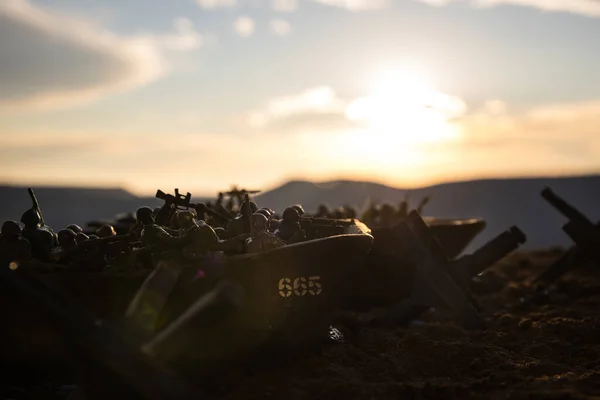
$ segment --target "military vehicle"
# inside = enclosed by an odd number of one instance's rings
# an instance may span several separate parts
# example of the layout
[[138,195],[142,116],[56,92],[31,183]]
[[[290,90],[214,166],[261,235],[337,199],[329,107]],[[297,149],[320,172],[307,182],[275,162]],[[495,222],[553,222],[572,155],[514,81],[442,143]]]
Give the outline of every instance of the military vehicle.
[[[147,338],[146,348],[158,357],[178,365],[183,370],[193,373],[215,368],[219,362],[228,363],[247,354],[268,343],[281,343],[290,347],[308,345],[326,336],[335,311],[340,307],[346,297],[357,272],[370,249],[373,239],[367,227],[359,223],[321,219],[312,221],[304,219],[307,240],[275,249],[247,254],[225,254],[220,265],[210,270],[200,262],[186,264],[174,290],[161,315],[155,338]],[[121,271],[112,266],[99,270],[88,270],[85,266],[44,263],[30,259],[10,264],[14,274],[26,274],[67,295],[103,324],[118,323],[138,289],[150,273],[150,269]],[[0,337],[0,352],[3,365],[19,365],[54,369],[67,360],[64,343],[50,324],[37,317],[36,313],[3,291],[0,312],[6,323]],[[239,299],[233,313],[218,313],[218,318],[197,317],[193,310],[223,280],[236,287]],[[199,343],[210,343],[210,346],[195,346]]]

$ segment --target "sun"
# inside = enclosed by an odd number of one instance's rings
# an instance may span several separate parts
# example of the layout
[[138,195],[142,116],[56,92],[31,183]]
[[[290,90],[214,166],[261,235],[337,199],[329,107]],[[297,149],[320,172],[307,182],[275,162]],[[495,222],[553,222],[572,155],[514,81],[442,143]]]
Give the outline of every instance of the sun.
[[434,90],[428,80],[423,76],[413,71],[401,69],[382,72],[376,79],[368,95],[357,99],[350,103],[345,110],[346,116],[349,120],[364,124],[372,136],[373,140],[392,146],[399,150],[400,146],[404,149],[430,143],[435,143],[450,139],[456,136],[456,132],[449,120],[464,112],[464,103],[458,99],[444,94]]

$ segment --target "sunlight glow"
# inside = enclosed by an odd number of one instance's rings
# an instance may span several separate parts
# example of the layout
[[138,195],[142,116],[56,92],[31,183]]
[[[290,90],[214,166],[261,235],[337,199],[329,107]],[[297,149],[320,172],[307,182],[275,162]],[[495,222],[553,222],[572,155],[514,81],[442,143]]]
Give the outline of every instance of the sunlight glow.
[[463,114],[466,110],[465,104],[458,98],[441,93],[433,90],[425,78],[411,71],[405,70],[393,70],[380,75],[368,96],[356,99],[345,110],[346,117],[350,120],[364,124],[372,134],[372,141],[384,142],[391,146],[407,149],[430,143],[436,143],[455,138],[458,133],[449,120]]

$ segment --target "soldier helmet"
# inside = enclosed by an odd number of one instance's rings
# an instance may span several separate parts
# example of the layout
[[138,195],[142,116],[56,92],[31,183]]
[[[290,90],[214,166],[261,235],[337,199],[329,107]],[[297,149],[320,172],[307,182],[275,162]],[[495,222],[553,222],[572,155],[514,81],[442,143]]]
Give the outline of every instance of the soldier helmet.
[[265,231],[267,228],[268,223],[268,219],[264,214],[260,213],[257,212],[252,215],[252,220],[253,226],[256,231]]
[[63,229],[58,232],[58,242],[59,246],[63,247],[75,244],[76,242],[76,238],[77,234],[73,231],[70,229]]
[[77,234],[76,232],[76,241],[79,243],[89,240],[89,236],[82,232],[78,232]]
[[0,233],[2,237],[6,237],[19,236],[21,233],[21,229],[18,223],[14,221],[10,220],[9,221],[5,221],[2,226],[1,231]]
[[349,205],[345,205],[343,208],[344,208],[344,214],[346,218],[355,219],[357,216],[357,212],[355,208]]
[[260,214],[264,215],[267,219],[270,219],[272,215],[272,213],[269,209],[263,208],[256,210],[255,214]]
[[290,207],[297,209],[299,216],[305,215],[304,214],[305,212],[303,208],[300,204],[297,204]]
[[83,229],[79,226],[76,224],[71,224],[66,226],[66,229],[69,229],[76,233],[79,233],[83,231]]
[[177,223],[181,228],[187,228],[194,224],[195,222],[195,213],[189,210],[181,210],[176,213],[176,217]]
[[136,212],[136,219],[140,222],[144,224],[148,224],[154,222],[153,215],[153,210],[148,207],[140,207]]
[[103,224],[96,232],[97,235],[102,238],[105,237],[116,236],[116,232],[113,226],[108,224]]
[[282,218],[285,221],[296,222],[300,220],[300,215],[296,207],[291,206],[293,207],[288,207],[283,211]]
[[26,227],[30,227],[38,225],[41,221],[41,218],[38,211],[36,209],[32,208],[24,212],[21,217],[20,222],[24,224]]
[[326,217],[330,214],[330,210],[328,206],[324,204],[320,204],[322,205],[319,205],[317,211],[317,215],[320,217]]
[[333,211],[333,215],[334,219],[340,219],[344,218],[344,209],[340,207]]

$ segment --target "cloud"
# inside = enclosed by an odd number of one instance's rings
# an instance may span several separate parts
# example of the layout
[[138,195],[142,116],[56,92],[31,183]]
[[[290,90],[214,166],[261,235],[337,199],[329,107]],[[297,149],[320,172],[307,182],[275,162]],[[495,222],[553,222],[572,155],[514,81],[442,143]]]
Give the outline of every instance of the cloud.
[[196,4],[200,7],[206,9],[210,9],[222,7],[233,7],[237,4],[236,0],[195,0]]
[[382,9],[389,5],[389,0],[310,0],[323,5],[330,6],[347,9],[347,10],[355,12],[362,11],[377,10]]
[[160,35],[120,36],[84,18],[63,15],[37,7],[27,0],[3,0],[0,4],[0,91],[0,111],[40,109],[53,109],[87,103],[108,94],[127,90],[144,85],[165,75],[168,70],[165,51],[188,51],[199,48],[202,43],[202,36],[195,31],[190,21],[183,18],[175,20],[174,33]]
[[272,6],[273,10],[280,12],[293,12],[297,10],[298,6],[298,0],[272,0]]
[[593,17],[600,17],[600,1],[596,0],[416,0],[435,6],[443,6],[452,3],[465,2],[475,7],[492,7],[505,4],[512,5],[536,8],[548,12],[565,12]]
[[269,30],[274,34],[279,36],[283,36],[288,35],[291,31],[292,28],[290,23],[287,21],[283,19],[273,19],[269,21]]
[[246,16],[242,16],[237,18],[234,23],[234,28],[239,35],[243,37],[249,37],[254,33],[255,29],[255,24],[252,18]]
[[249,114],[248,121],[251,126],[260,127],[264,126],[274,121],[292,117],[305,116],[312,114],[338,114],[343,116],[346,103],[344,100],[340,99],[332,88],[327,86],[320,86],[307,89],[300,93],[295,95],[285,96],[272,99],[263,111],[256,111]]

